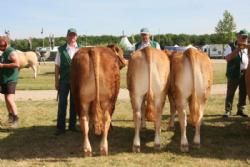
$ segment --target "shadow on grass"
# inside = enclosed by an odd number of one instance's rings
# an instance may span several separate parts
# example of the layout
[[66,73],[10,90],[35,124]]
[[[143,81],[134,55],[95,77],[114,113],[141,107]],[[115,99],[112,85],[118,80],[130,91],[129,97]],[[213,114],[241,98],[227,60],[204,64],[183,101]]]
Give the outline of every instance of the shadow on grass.
[[[250,152],[250,132],[249,123],[250,119],[245,119],[237,118],[223,122],[222,117],[209,117],[208,120],[205,116],[205,120],[201,128],[201,148],[199,149],[192,148],[192,141],[194,133],[194,128],[189,125],[187,129],[190,146],[190,152],[184,154],[180,152],[179,148],[180,138],[180,131],[178,122],[175,123],[175,133],[163,131],[161,137],[163,147],[161,151],[155,151],[153,147],[154,135],[154,130],[151,128],[141,132],[141,152],[147,154],[147,153],[168,152],[192,157],[201,158],[231,159],[236,160],[245,160],[249,158]],[[83,157],[82,144],[82,136],[80,132],[69,132],[67,131],[65,135],[58,136],[54,136],[55,128],[54,126],[35,126],[31,127],[25,127],[11,130],[0,128],[0,131],[4,136],[6,133],[6,137],[0,140],[0,159],[17,159],[50,158],[55,158],[61,161],[67,161],[67,158],[74,157]],[[109,155],[115,155],[121,153],[131,153],[134,133],[133,122],[129,120],[116,120],[108,138],[109,142]],[[99,148],[101,137],[93,135],[93,133],[90,133],[90,139],[93,151],[93,156],[99,156]],[[163,122],[165,125],[166,121]],[[125,124],[126,126],[120,125]]]
[[[22,159],[45,158],[56,158],[61,160],[72,157],[83,157],[82,144],[82,140],[83,140],[81,132],[76,132],[66,131],[65,135],[55,136],[54,134],[55,130],[55,126],[34,126],[32,127],[12,129],[6,129],[0,128],[0,133],[4,134],[5,133],[7,137],[3,138],[0,142],[0,159]],[[130,127],[123,127],[113,126],[112,130],[109,134],[108,140],[109,142],[109,154],[112,155],[119,154],[117,153],[131,152],[133,135],[134,135],[134,129]],[[93,156],[100,156],[99,149],[101,138],[101,136],[96,136],[91,131],[89,135],[93,151]],[[154,133],[153,130],[147,130],[144,132],[142,132],[142,147],[147,150],[153,149],[143,146],[143,143],[145,143],[149,140],[153,140]]]
[[189,143],[189,153],[181,153],[179,148],[180,146],[180,138],[181,140],[180,133],[179,122],[175,122],[175,129],[174,134],[171,139],[171,142],[167,144],[164,150],[178,154],[182,154],[186,156],[188,155],[192,157],[203,158],[203,157],[208,158],[224,159],[241,160],[245,160],[249,159],[250,151],[250,119],[248,118],[233,117],[225,120],[220,115],[212,116],[204,116],[204,121],[201,127],[201,148],[199,149],[192,147],[194,134],[196,129],[189,124],[188,123],[187,130],[187,136]]

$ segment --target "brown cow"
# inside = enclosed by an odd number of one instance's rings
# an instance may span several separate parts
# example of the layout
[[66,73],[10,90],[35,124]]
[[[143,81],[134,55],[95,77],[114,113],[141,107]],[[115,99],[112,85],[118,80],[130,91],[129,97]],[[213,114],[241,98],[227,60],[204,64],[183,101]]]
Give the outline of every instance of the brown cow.
[[94,124],[95,134],[103,134],[100,146],[101,155],[108,155],[108,145],[107,136],[111,121],[111,116],[114,110],[116,100],[118,95],[120,84],[120,73],[119,68],[126,66],[123,57],[123,53],[121,49],[114,45],[107,47],[102,47],[82,48],[77,52],[72,60],[71,71],[71,88],[74,99],[75,105],[75,109],[79,115],[80,125],[82,130],[83,136],[83,148],[85,156],[91,156],[92,150],[89,140],[88,136],[89,128],[89,123]]
[[133,116],[135,127],[135,134],[133,142],[133,148],[132,148],[134,152],[140,152],[140,136],[139,134],[141,126],[144,116],[150,121],[154,121],[155,125],[155,137],[154,141],[155,145],[155,148],[160,149],[160,129],[162,110],[165,103],[165,100],[168,88],[168,79],[170,67],[170,63],[168,58],[165,52],[159,50],[151,47],[147,47],[133,53],[130,60],[128,64],[127,79],[127,83],[133,110]]
[[169,129],[174,127],[174,119],[176,111],[178,112],[179,120],[181,131],[181,141],[180,148],[182,152],[187,152],[189,148],[188,147],[188,141],[186,135],[186,124],[187,126],[186,117],[186,113],[185,109],[187,104],[189,105],[190,116],[189,116],[191,124],[195,127],[195,135],[193,141],[195,145],[199,148],[200,146],[200,127],[203,115],[204,108],[207,100],[209,96],[212,84],[213,79],[213,75],[212,64],[209,58],[206,54],[201,52],[194,48],[190,48],[183,53],[173,52],[170,58],[171,65],[170,76],[170,89],[169,94],[170,108],[171,114],[169,124]]

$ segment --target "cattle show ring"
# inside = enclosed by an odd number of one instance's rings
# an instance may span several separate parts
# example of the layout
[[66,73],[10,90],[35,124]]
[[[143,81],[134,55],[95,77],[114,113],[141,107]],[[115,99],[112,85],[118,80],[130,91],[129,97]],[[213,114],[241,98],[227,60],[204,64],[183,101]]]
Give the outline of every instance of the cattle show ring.
[[[148,101],[144,106],[136,106],[139,99],[136,95],[145,88],[151,87],[146,96],[142,96],[142,101],[148,98],[154,101],[159,93],[153,83],[159,79],[153,77],[157,72],[154,67],[160,66],[165,62],[164,66],[168,66],[167,60],[163,59],[158,64],[150,66],[151,72],[143,74],[140,68],[135,68],[145,66],[140,62],[140,57],[149,54],[163,54],[152,48],[143,50],[132,58],[131,62],[121,60],[121,65],[109,64],[110,69],[103,66],[97,67],[104,70],[101,74],[110,75],[105,73],[112,71],[112,78],[116,78],[119,73],[119,86],[115,84],[118,80],[109,81],[100,75],[99,82],[101,92],[99,96],[101,107],[110,102],[102,102],[104,98],[111,98],[110,109],[106,111],[109,116],[102,116],[103,123],[95,127],[95,117],[88,116],[84,118],[83,112],[77,122],[77,132],[66,131],[64,135],[54,136],[57,111],[58,95],[54,87],[54,62],[47,61],[39,65],[35,79],[32,69],[22,69],[20,73],[20,81],[17,87],[16,98],[20,120],[18,127],[14,128],[8,127],[5,122],[6,112],[1,112],[6,110],[3,96],[0,97],[0,162],[5,166],[167,166],[171,165],[188,166],[193,166],[194,164],[212,166],[229,166],[233,163],[240,166],[248,166],[250,162],[250,142],[250,119],[240,117],[234,114],[228,119],[223,118],[226,87],[226,79],[225,75],[226,63],[223,59],[202,60],[211,63],[201,65],[201,71],[207,71],[206,76],[204,90],[211,92],[205,97],[196,93],[200,99],[194,100],[202,104],[201,99],[206,99],[204,110],[200,113],[190,113],[187,106],[186,118],[183,122],[184,127],[180,124],[181,116],[171,115],[171,105],[178,109],[178,104],[171,103],[171,97],[175,99],[176,90],[185,90],[190,93],[191,98],[195,88],[187,82],[192,81],[192,66],[188,67],[183,81],[175,80],[183,87],[168,87],[168,96],[159,96],[160,110],[151,108],[153,115],[138,115],[136,108],[145,108],[150,110]],[[191,49],[183,55],[176,55],[168,60],[176,62],[198,62],[203,55],[198,51]],[[90,52],[83,50],[79,53],[86,54],[100,62],[105,61],[90,54],[104,55],[111,51],[102,48],[98,48]],[[83,89],[88,93],[98,81],[93,79],[88,82],[85,77],[82,84],[86,83],[90,87],[79,89],[77,85],[73,87],[76,91],[74,95],[81,96],[76,93]],[[114,96],[105,93],[103,86],[104,81],[110,83]],[[169,65],[169,70],[158,76],[172,76],[170,71],[179,69],[173,69]],[[111,123],[105,139],[102,134],[105,133],[105,127],[110,125],[104,122],[109,119]],[[139,86],[135,85],[136,78],[145,79]],[[88,94],[82,100],[87,102],[92,95]],[[175,78],[180,78],[181,74],[175,71]],[[149,57],[145,61],[155,62],[156,60]],[[191,60],[190,55],[196,55],[197,60]],[[75,71],[85,70],[76,65]],[[82,130],[88,125],[89,133],[85,135],[86,130]],[[250,112],[249,101],[245,109]],[[152,84],[146,80],[152,76]],[[185,93],[179,92],[181,97],[185,98]],[[77,74],[72,81],[80,79]],[[115,47],[111,45],[111,50],[117,51]],[[138,69],[138,77],[133,77]],[[166,91],[164,83],[161,90]],[[82,54],[75,58],[83,58]],[[90,121],[86,125],[85,119]],[[131,96],[134,100],[131,105]],[[121,58],[117,57],[116,63]],[[142,71],[148,71],[147,67]],[[214,75],[211,81],[210,75]],[[102,155],[108,155],[105,159]],[[160,121],[157,126],[156,120]],[[147,95],[153,93],[152,97]],[[192,101],[188,98],[187,102]],[[82,117],[83,122],[79,121]],[[81,100],[77,103],[81,104]]]

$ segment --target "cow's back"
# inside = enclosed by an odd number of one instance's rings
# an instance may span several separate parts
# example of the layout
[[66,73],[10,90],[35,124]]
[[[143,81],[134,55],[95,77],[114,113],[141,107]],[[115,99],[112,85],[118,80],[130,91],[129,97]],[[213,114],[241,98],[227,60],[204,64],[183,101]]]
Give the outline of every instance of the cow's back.
[[95,78],[95,74],[93,66],[93,60],[91,56],[98,56],[99,62],[99,80],[100,98],[101,102],[103,100],[112,99],[114,95],[118,93],[119,87],[119,81],[120,77],[119,72],[119,68],[116,56],[109,48],[101,47],[96,47],[94,48],[82,48],[77,52],[72,60],[71,73],[72,91],[74,91],[74,94],[78,94],[84,102],[90,102],[96,99],[96,91]]
[[152,66],[151,64],[152,72],[152,91],[157,94],[160,94],[166,87],[167,79],[168,81],[169,69],[170,65],[168,57],[163,51],[153,48],[146,48],[139,50],[133,53],[130,60],[128,64],[127,81],[128,90],[133,93],[136,94],[144,95],[148,91],[149,83],[149,66],[145,50],[150,49],[150,51],[152,55]]

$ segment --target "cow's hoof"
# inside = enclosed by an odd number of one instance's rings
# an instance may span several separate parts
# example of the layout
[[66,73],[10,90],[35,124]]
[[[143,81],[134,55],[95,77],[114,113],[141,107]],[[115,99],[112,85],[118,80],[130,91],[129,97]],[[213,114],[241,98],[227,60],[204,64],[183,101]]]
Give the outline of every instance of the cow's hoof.
[[180,151],[184,153],[184,152],[188,152],[189,150],[189,146],[187,145],[181,145],[180,150]]
[[90,151],[86,151],[88,150],[84,151],[84,157],[92,157],[92,152]]
[[133,152],[136,153],[140,153],[140,146],[133,145]]
[[200,143],[194,143],[193,146],[193,148],[200,149],[201,146]]
[[108,155],[108,151],[105,149],[101,149],[100,152],[101,156],[107,156]]
[[156,149],[154,150],[160,151],[161,149],[160,144],[155,144],[154,148]]

